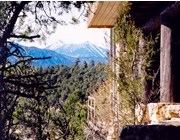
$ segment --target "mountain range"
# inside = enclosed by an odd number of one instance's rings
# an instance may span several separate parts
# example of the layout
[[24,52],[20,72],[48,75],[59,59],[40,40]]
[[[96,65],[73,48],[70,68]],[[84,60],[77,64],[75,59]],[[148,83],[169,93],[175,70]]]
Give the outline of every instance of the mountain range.
[[107,55],[108,49],[100,47],[97,46],[89,42],[85,42],[80,44],[66,44],[61,41],[58,41],[48,46],[44,49],[41,49],[37,47],[32,46],[32,47],[21,46],[26,50],[27,54],[28,55],[36,58],[37,57],[52,57],[49,59],[41,60],[37,60],[33,61],[33,65],[38,66],[47,66],[64,65],[69,66],[73,64],[77,59],[78,58],[82,64],[83,61],[85,61],[88,63],[92,60],[94,60],[95,64],[99,62],[103,63],[107,63],[108,61]]

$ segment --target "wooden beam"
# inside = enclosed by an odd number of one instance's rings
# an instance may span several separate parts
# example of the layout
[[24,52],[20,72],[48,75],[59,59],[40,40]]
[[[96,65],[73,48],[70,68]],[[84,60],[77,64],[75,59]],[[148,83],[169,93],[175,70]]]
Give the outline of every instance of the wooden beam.
[[113,28],[113,25],[88,25],[88,28]]
[[153,17],[145,23],[143,27],[142,26],[142,30],[146,33],[148,33],[159,29],[161,24],[162,23],[167,26],[171,26],[170,25],[173,19],[177,20],[176,19],[175,17],[180,16],[180,2],[173,2],[175,3],[170,6],[165,8],[162,12],[157,14],[157,15]]
[[171,54],[171,41],[172,35],[171,30],[168,26],[161,24],[161,35],[160,52],[160,101],[163,102],[172,102],[174,101],[173,97],[172,74],[172,69],[171,65],[172,61]]
[[170,27],[168,26],[172,26],[172,23],[177,20],[176,17],[177,19],[180,15],[180,2],[175,2],[174,4],[167,8],[162,12],[161,13],[161,23],[162,23],[167,26]]
[[147,22],[146,23],[142,28],[143,32],[146,33],[152,32],[159,29],[160,27],[160,14],[157,15],[152,18]]

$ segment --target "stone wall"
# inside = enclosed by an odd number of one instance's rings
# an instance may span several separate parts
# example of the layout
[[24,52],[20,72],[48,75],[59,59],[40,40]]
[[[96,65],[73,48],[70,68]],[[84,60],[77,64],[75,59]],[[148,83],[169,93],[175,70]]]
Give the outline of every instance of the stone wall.
[[120,140],[180,140],[180,103],[150,103],[146,105],[141,104],[137,105],[135,110],[137,119],[137,123],[142,125],[137,125],[125,126],[122,130],[120,136]]
[[137,120],[138,124],[151,124],[149,125],[156,124],[174,125],[178,126],[179,124],[180,126],[180,103],[150,103],[146,105],[141,104],[136,107],[136,112]]

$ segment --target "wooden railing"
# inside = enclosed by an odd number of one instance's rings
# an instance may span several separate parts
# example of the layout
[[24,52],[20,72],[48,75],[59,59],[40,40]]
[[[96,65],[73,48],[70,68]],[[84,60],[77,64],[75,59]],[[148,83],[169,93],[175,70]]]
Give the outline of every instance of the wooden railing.
[[94,123],[95,121],[95,98],[93,97],[88,96],[88,111],[87,118],[88,122],[90,122]]

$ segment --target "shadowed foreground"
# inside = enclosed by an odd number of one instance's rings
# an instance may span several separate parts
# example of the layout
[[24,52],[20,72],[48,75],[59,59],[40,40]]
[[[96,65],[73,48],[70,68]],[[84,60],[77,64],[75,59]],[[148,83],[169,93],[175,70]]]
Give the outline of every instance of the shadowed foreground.
[[135,126],[125,126],[122,131],[120,135],[120,140],[179,140],[180,138],[180,126],[156,125],[137,125]]

